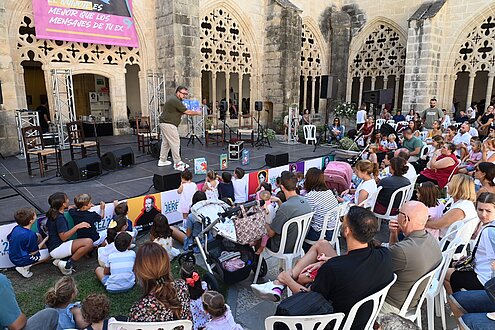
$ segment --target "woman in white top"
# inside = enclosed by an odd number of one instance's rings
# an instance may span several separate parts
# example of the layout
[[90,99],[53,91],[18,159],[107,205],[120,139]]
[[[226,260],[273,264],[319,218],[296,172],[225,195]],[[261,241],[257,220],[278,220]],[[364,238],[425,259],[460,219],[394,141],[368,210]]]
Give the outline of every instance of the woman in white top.
[[491,139],[488,139],[483,142],[482,147],[482,162],[490,162],[494,163],[495,161],[495,140]]
[[362,181],[356,189],[347,190],[342,193],[342,195],[350,194],[354,194],[354,203],[359,206],[367,208],[372,206],[374,202],[371,197],[374,195],[377,190],[376,178],[378,178],[378,174],[379,168],[377,163],[374,163],[368,160],[359,160],[355,166],[355,173]]
[[[313,167],[308,170],[305,177],[304,188],[307,192],[305,196],[314,213],[306,238],[313,241],[317,241],[319,239],[326,214],[334,208],[338,206],[338,202],[333,192],[327,188],[325,181],[324,174],[320,169]],[[329,219],[326,229],[325,239],[331,240],[336,221],[335,216]]]
[[478,197],[476,203],[476,208],[477,214],[482,224],[482,228],[476,239],[476,244],[473,249],[474,267],[474,271],[457,271],[451,267],[447,272],[445,280],[445,286],[448,293],[456,292],[462,289],[471,290],[484,290],[484,286],[487,281],[492,278],[492,270],[491,265],[495,260],[495,194],[485,192]]
[[447,189],[454,202],[447,212],[440,218],[434,221],[430,220],[426,222],[426,228],[435,229],[440,229],[440,237],[443,237],[447,232],[449,226],[458,221],[463,221],[466,222],[459,235],[464,245],[468,243],[476,228],[479,221],[476,216],[476,210],[474,206],[474,201],[476,200],[476,196],[474,184],[474,180],[470,176],[463,174],[455,174],[447,185]]

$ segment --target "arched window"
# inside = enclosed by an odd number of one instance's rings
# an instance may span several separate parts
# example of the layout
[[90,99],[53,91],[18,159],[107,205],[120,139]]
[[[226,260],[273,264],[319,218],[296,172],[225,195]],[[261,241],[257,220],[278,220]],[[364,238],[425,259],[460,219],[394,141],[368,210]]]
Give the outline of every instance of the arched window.
[[362,98],[363,91],[376,89],[395,88],[395,106],[398,107],[401,103],[406,54],[406,40],[396,29],[385,23],[378,23],[372,30],[365,39],[356,55],[350,60],[349,79],[352,79],[351,101],[360,104]]
[[302,23],[301,48],[301,59],[300,108],[301,112],[305,109],[314,110],[314,112],[318,112],[319,108],[320,85],[321,71],[321,58],[322,54],[314,33],[310,29],[307,24]]
[[468,108],[473,101],[479,103],[478,111],[482,111],[494,100],[493,96],[495,93],[494,87],[495,67],[495,16],[492,15],[477,21],[480,22],[468,34],[458,49],[454,66],[457,76],[454,91],[454,97],[460,102],[460,106],[464,109]]
[[[225,9],[220,7],[213,10],[201,18],[201,59],[202,81],[202,96],[209,103],[210,115],[216,119],[229,117],[233,119],[239,119],[239,125],[241,125],[242,114],[249,117],[250,107],[251,76],[253,71],[253,57],[249,44],[238,20]],[[220,112],[220,107],[224,111]]]

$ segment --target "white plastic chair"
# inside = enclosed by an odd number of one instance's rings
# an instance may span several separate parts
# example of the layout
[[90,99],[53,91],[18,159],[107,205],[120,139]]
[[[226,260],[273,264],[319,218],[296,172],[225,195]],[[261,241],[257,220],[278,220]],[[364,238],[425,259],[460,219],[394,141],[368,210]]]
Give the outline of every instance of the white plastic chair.
[[[379,219],[379,230],[381,227],[381,221],[384,220],[389,220],[396,219],[398,215],[391,215],[393,205],[397,195],[400,193],[401,198],[398,206],[398,210],[405,202],[407,197],[412,186],[411,185],[407,185],[407,186],[402,187],[394,191],[392,195],[386,211],[384,214],[381,214],[373,212],[375,216]],[[371,209],[373,211],[375,207],[376,202],[376,198],[373,205]]]
[[[410,188],[407,195],[405,200],[406,202],[411,200],[413,195],[415,186],[417,179],[419,176],[419,174],[417,174],[414,178],[412,182],[411,183]],[[410,166],[412,166],[411,164]]]
[[426,141],[427,137],[428,139],[429,132],[427,131],[421,131],[420,133],[420,137],[422,141]]
[[420,151],[419,158],[425,161],[428,155],[434,147],[431,145],[423,145]]
[[316,126],[314,125],[304,125],[303,127],[304,137],[307,145],[310,142],[316,143],[317,142],[316,133]]
[[[257,283],[258,278],[263,258],[271,256],[284,261],[284,269],[287,270],[292,267],[294,259],[304,254],[302,247],[305,238],[314,212],[312,212],[290,219],[283,225],[279,249],[278,251],[272,251],[268,248],[266,246],[259,258],[257,267],[253,283]],[[297,227],[297,236],[292,253],[284,253],[289,227],[292,223]],[[290,295],[290,290],[288,290],[288,295]]]
[[426,294],[427,306],[428,330],[434,330],[434,316],[435,306],[439,313],[442,321],[442,326],[444,330],[446,329],[445,308],[445,291],[443,288],[443,283],[451,261],[456,250],[461,243],[461,239],[456,237],[449,245],[449,247],[446,251],[442,252],[442,261],[440,267],[434,277]]
[[[326,325],[335,320],[335,323],[333,329],[339,329],[342,322],[345,316],[345,313],[336,313],[332,314],[319,315],[307,316],[272,316],[265,319],[265,330],[273,330],[275,323],[279,322],[284,324],[291,330],[295,330],[299,329],[304,330],[321,330],[325,329]],[[299,325],[300,327],[296,326]]]
[[[398,314],[398,315],[406,318],[414,322],[421,328],[421,307],[426,297],[427,292],[435,275],[439,270],[442,264],[441,262],[436,268],[426,274],[416,281],[410,290],[407,297]],[[411,307],[412,301],[418,291],[422,285],[424,286],[423,291],[419,298],[418,303],[415,307]]]
[[449,227],[446,233],[439,242],[440,248],[443,252],[446,248],[447,243],[449,243],[459,237],[462,232],[462,228],[464,227],[465,223],[462,221],[457,221],[452,224]]
[[335,219],[335,226],[329,230],[333,230],[332,241],[331,243],[335,244],[334,239],[336,235],[336,231],[340,230],[340,225],[341,221],[340,220],[348,206],[348,202],[339,205],[335,207],[328,211],[324,218],[321,232],[319,238],[315,241],[307,239],[306,238],[304,242],[311,245],[315,244],[319,240],[324,239],[327,230],[328,224],[331,219]]
[[457,171],[459,167],[461,164],[460,160],[452,171],[451,174],[450,174],[447,182],[451,182],[449,181],[451,180],[453,175],[457,174]]
[[383,124],[387,122],[386,121],[385,119],[376,119],[375,125],[375,129],[380,129]]
[[376,188],[378,189],[372,194],[368,194],[368,197],[363,201],[356,206],[358,206],[366,208],[366,205],[371,201],[370,206],[371,204],[371,209],[372,211],[376,202],[376,199],[383,187],[381,186]]
[[387,120],[386,123],[390,125],[395,124],[395,120],[391,119],[389,120]]
[[160,322],[121,322],[119,321],[109,322],[108,327],[109,330],[168,330],[179,329],[188,330],[192,330],[192,322],[189,320],[174,320],[176,321]]
[[350,330],[352,326],[357,313],[363,304],[371,301],[373,305],[372,311],[364,329],[372,329],[375,321],[382,307],[389,290],[391,286],[397,281],[397,276],[394,272],[393,276],[393,280],[385,287],[379,291],[361,300],[355,304],[350,311],[344,324],[342,330]]

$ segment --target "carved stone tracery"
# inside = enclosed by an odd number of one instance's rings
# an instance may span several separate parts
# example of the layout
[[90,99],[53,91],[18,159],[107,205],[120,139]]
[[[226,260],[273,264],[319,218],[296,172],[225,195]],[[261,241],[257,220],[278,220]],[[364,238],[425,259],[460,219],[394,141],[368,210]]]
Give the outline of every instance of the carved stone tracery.
[[306,24],[302,24],[301,47],[301,75],[307,77],[316,77],[321,75],[321,56],[319,46],[317,43],[314,33],[310,30]]

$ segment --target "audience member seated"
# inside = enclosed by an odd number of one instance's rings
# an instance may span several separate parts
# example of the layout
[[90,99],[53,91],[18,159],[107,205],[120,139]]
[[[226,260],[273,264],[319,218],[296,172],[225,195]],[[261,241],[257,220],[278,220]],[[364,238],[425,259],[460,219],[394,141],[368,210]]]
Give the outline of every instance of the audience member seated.
[[[191,211],[186,220],[185,225],[186,233],[186,237],[184,240],[183,249],[188,252],[190,245],[194,244],[194,238],[198,236],[202,230],[202,223]],[[191,210],[193,209],[194,205],[201,201],[207,200],[207,196],[205,192],[200,191],[196,191],[193,196]]]
[[[392,257],[392,265],[393,271],[397,276],[397,280],[389,291],[381,311],[383,314],[390,313],[394,313],[398,314],[410,290],[417,280],[434,269],[440,264],[442,257],[438,241],[425,230],[425,224],[428,219],[428,208],[422,203],[415,201],[408,201],[401,207],[397,220],[391,220],[389,224],[390,235],[389,242],[389,247]],[[412,301],[411,308],[416,306],[420,295],[422,291],[420,289]],[[405,235],[405,239],[401,241],[397,240],[400,232]]]
[[457,123],[461,123],[468,122],[470,118],[469,117],[464,110],[462,110],[458,113],[460,114],[454,118],[454,121]]
[[404,147],[393,152],[392,157],[388,156],[386,158],[390,157],[384,164],[386,165],[385,169],[380,173],[380,178],[391,176],[390,171],[390,160],[394,157],[398,157],[403,158],[406,162],[407,170],[408,171],[402,175],[409,180],[411,182],[412,182],[416,179],[417,175],[416,171],[413,165],[408,162],[409,156],[409,152]]
[[481,163],[482,156],[481,145],[481,141],[472,138],[470,142],[470,150],[467,156],[462,159],[462,163],[459,167],[458,173],[473,175],[472,174],[477,164]]
[[95,293],[89,295],[83,300],[81,308],[82,315],[85,321],[91,324],[84,330],[108,330],[108,321],[110,310],[110,302],[107,296],[103,294],[93,294]]
[[430,139],[434,137],[435,136],[440,135],[441,137],[442,133],[440,121],[436,120],[433,122],[433,126],[431,130],[429,130],[428,138]]
[[335,118],[333,124],[328,127],[330,133],[329,142],[328,140],[329,143],[335,140],[340,141],[344,136],[345,130],[344,126],[341,125],[340,120],[339,118]]
[[90,324],[82,317],[82,315],[79,301],[73,302],[78,295],[78,291],[75,280],[69,276],[64,276],[56,282],[54,286],[48,289],[45,295],[45,302],[47,307],[54,308],[58,313],[58,329],[79,329],[84,328]]
[[405,121],[407,119],[402,114],[400,109],[398,109],[397,111],[396,109],[396,113],[393,117],[393,121],[394,119],[395,123],[397,123],[401,121]]
[[[46,243],[51,256],[54,259],[53,264],[59,268],[64,275],[69,275],[73,272],[72,268],[75,262],[88,253],[93,250],[93,240],[89,238],[80,238],[72,240],[70,238],[81,229],[91,228],[90,224],[86,222],[81,222],[70,229],[64,214],[65,209],[69,206],[69,200],[66,194],[62,192],[58,192],[51,195],[48,200],[50,208],[47,213],[47,220],[46,224],[48,231],[48,239]],[[71,258],[67,261],[60,260],[69,257]]]
[[495,259],[495,194],[484,192],[476,199],[476,208],[477,214],[482,226],[476,240],[476,244],[473,248],[472,254],[474,269],[471,271],[461,271],[454,268],[449,268],[445,278],[445,288],[449,295],[462,289],[471,290],[483,290],[486,282],[492,278],[493,271],[491,266]]
[[445,136],[444,137],[445,142],[449,143],[453,143],[453,140],[456,135],[458,130],[456,126],[452,125],[450,126],[448,126],[445,132],[446,132]]
[[495,164],[488,162],[481,162],[475,167],[474,178],[477,179],[482,184],[477,191],[477,196],[484,192],[495,193]]
[[495,311],[495,301],[489,297],[488,293],[484,290],[471,290],[467,291],[460,291],[456,292],[448,298],[449,305],[460,329],[481,330],[486,330],[495,329],[495,320],[493,318],[487,318],[488,314],[493,315],[493,311]]
[[[393,277],[391,256],[387,248],[379,247],[370,247],[370,243],[378,230],[378,221],[372,212],[361,207],[353,206],[344,218],[342,225],[342,231],[347,243],[348,253],[338,257],[328,241],[320,240],[303,256],[292,270],[282,272],[275,281],[262,284],[252,284],[251,286],[255,294],[267,300],[278,301],[286,285],[293,293],[310,290],[320,293],[333,304],[334,312],[342,312],[347,315],[356,302],[380,290],[390,283]],[[363,329],[370,312],[370,305],[360,309],[354,321],[352,329]],[[307,287],[311,283],[311,287]]]
[[[354,194],[354,204],[368,208],[373,205],[374,201],[371,197],[376,192],[377,188],[376,181],[378,177],[378,164],[372,162],[368,160],[359,160],[356,164],[354,170],[357,177],[362,180],[356,189],[345,190],[342,194],[342,196],[349,194]],[[339,202],[343,202],[343,199],[339,198]]]
[[11,262],[16,266],[15,269],[23,276],[27,278],[31,277],[33,274],[30,270],[31,266],[47,261],[47,256],[45,259],[41,259],[40,248],[44,245],[48,238],[42,239],[41,235],[32,231],[31,227],[35,222],[37,218],[35,210],[32,208],[25,207],[16,211],[14,215],[17,224],[7,236],[8,244],[8,255]]
[[454,144],[446,143],[441,150],[441,154],[435,153],[434,154],[427,164],[427,168],[422,171],[417,179],[416,183],[420,183],[430,181],[438,185],[442,190],[446,185],[449,178],[455,169],[459,162],[459,161],[455,154],[455,148]]
[[117,235],[114,244],[117,251],[110,254],[107,261],[103,267],[97,267],[95,271],[96,275],[99,280],[105,287],[108,292],[115,293],[127,292],[134,287],[135,281],[135,276],[133,271],[136,255],[133,250],[129,250],[133,236],[126,232],[122,232]]
[[93,242],[93,246],[97,247],[104,244],[106,236],[106,233],[104,232],[99,233],[96,229],[96,224],[102,220],[105,216],[105,204],[102,200],[100,203],[100,215],[96,212],[90,210],[94,205],[92,201],[91,195],[87,194],[78,194],[74,199],[74,203],[76,208],[69,209],[69,214],[72,218],[75,226],[83,222],[89,223],[91,227],[79,229],[77,234],[78,238],[90,238]]
[[0,309],[0,328],[31,330],[37,330],[41,329],[40,325],[43,325],[42,329],[51,330],[56,330],[58,326],[58,312],[52,308],[47,308],[36,313],[28,319],[24,313],[21,310],[17,302],[15,295],[14,290],[10,281],[4,274],[0,274],[0,301],[2,302],[2,306]]
[[[436,185],[431,182],[423,182],[418,186],[416,194],[417,200],[425,205],[428,209],[428,215],[429,221],[435,221],[441,218],[445,210],[445,204],[439,200],[440,191]],[[440,230],[427,228],[426,231],[439,240],[440,234]]]
[[223,295],[218,292],[214,291],[207,291],[203,293],[202,300],[203,306],[206,312],[210,315],[211,319],[206,324],[204,330],[243,330],[242,326],[236,323],[233,317],[229,306],[225,302]]
[[463,123],[460,128],[458,132],[453,139],[452,143],[454,144],[458,155],[461,159],[465,157],[467,154],[469,144],[470,146],[471,137],[472,137],[470,133],[469,132],[470,128],[468,123]]
[[478,130],[480,138],[480,139],[484,139],[488,135],[490,126],[491,126],[494,120],[494,107],[491,105],[486,108],[486,109],[483,115],[479,116],[477,121],[478,125]]
[[406,160],[400,157],[395,157],[390,160],[390,170],[391,176],[384,178],[379,182],[378,187],[382,187],[382,188],[377,197],[375,205],[374,212],[380,214],[385,214],[387,210],[389,203],[393,203],[391,213],[391,215],[396,215],[400,206],[400,201],[403,196],[401,194],[397,194],[394,201],[391,201],[392,194],[398,189],[409,185],[412,183],[404,176],[407,172],[408,168],[406,165]]
[[451,125],[451,119],[449,114],[447,114],[447,110],[446,109],[442,109],[444,116],[442,120],[442,125],[443,127],[447,127]]
[[144,296],[131,307],[128,321],[133,322],[163,322],[181,319],[193,320],[190,309],[190,298],[187,285],[182,279],[173,280],[170,267],[170,260],[168,254],[162,246],[153,242],[148,241],[141,246],[136,255],[136,260],[134,269],[137,281],[143,287],[143,291]]
[[483,142],[482,147],[482,161],[485,162],[490,162],[495,163],[495,139],[489,137],[488,139]]
[[[417,162],[421,149],[423,145],[423,142],[418,138],[413,135],[413,133],[410,128],[406,128],[403,132],[403,136],[404,138],[403,143],[403,147],[407,149],[409,153],[409,159],[408,161],[412,163]],[[414,163],[413,166],[415,166]],[[417,167],[416,170],[418,170]]]
[[[445,214],[440,218],[435,221],[429,220],[425,227],[433,229],[440,229],[440,237],[443,237],[447,233],[448,227],[457,221],[465,221],[473,218],[476,214],[476,210],[474,206],[474,202],[476,198],[473,179],[465,174],[455,174],[447,186],[450,197],[453,199],[453,203]],[[467,223],[463,229],[463,236],[460,238],[465,242],[469,241],[476,228],[478,221],[471,221]]]
[[327,213],[338,206],[338,202],[334,194],[326,185],[323,171],[313,167],[307,171],[304,184],[304,188],[307,192],[305,198],[312,209],[314,213],[306,239],[315,241],[319,239],[322,230],[326,231],[325,237],[327,240],[331,240],[333,233],[333,229],[337,220],[334,217],[330,218],[326,229],[322,228],[324,219]]
[[374,122],[373,117],[369,116],[364,124],[359,130],[360,133],[362,133],[362,137],[365,145],[368,144],[373,134],[374,128]]
[[[281,182],[280,186],[282,191],[287,199],[278,209],[271,224],[265,224],[269,238],[267,244],[268,248],[273,251],[279,251],[283,225],[288,221],[296,217],[312,212],[311,207],[305,198],[298,195],[297,196],[296,189],[297,180],[294,173],[286,171],[281,173]],[[294,248],[295,242],[298,234],[297,229],[297,224],[293,223],[288,229],[286,245],[284,249],[285,252],[292,252]]]

